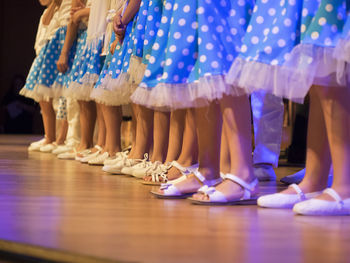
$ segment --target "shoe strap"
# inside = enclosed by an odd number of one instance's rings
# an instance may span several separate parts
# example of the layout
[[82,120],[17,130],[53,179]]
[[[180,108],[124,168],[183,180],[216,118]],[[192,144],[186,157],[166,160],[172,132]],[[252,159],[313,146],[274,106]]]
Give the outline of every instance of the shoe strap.
[[102,151],[103,150],[101,146],[97,145],[95,145],[94,148],[96,148],[98,151]]
[[297,184],[293,184],[289,185],[289,187],[294,189],[294,190],[297,194],[299,197],[300,201],[302,201],[306,200],[306,197],[304,193],[301,189]]
[[243,180],[235,175],[228,173],[225,175],[225,179],[228,179],[236,183],[241,186],[244,190],[244,194],[243,199],[248,199],[251,197],[251,193],[255,190],[256,185],[258,184],[258,180],[256,179],[254,180],[250,183],[248,183]]
[[332,197],[334,200],[342,206],[344,205],[344,203],[342,199],[338,193],[333,189],[332,188],[328,188],[324,190],[323,193],[325,193]]
[[219,184],[221,181],[222,183],[222,178],[220,177],[216,179],[208,180],[198,171],[200,170],[196,170],[192,171],[192,174],[196,176],[198,180],[202,182],[205,185],[209,186],[213,186]]

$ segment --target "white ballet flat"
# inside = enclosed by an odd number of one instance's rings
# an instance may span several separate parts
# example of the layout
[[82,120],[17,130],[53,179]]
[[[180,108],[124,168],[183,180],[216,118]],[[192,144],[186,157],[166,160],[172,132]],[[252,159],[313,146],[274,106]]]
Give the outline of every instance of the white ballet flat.
[[214,187],[210,187],[205,185],[198,190],[198,193],[203,194],[209,197],[209,200],[199,200],[192,198],[188,198],[193,204],[202,205],[241,205],[256,204],[257,197],[254,193],[258,184],[258,179],[255,179],[252,183],[248,183],[244,181],[240,178],[232,174],[225,174],[220,176],[232,181],[241,186],[244,190],[243,196],[241,198],[233,200],[228,200],[225,195]]
[[314,198],[306,201],[301,202],[297,204],[293,207],[293,211],[297,214],[304,215],[331,216],[350,215],[350,198],[345,199],[343,200],[335,190],[331,188],[327,188],[322,192],[327,194],[332,197],[335,201],[322,200]]
[[305,194],[300,188],[297,184],[292,184],[288,186],[292,188],[295,190],[296,194],[286,194],[278,193],[262,196],[258,198],[257,202],[258,206],[268,208],[293,208],[294,205],[298,203],[312,198],[317,196],[321,194],[323,192],[314,192]]
[[[164,199],[181,199],[186,198],[192,195],[198,191],[195,191],[187,193],[182,193],[176,186],[176,184],[183,181],[187,179],[188,175],[184,175],[176,179],[163,184],[161,184],[160,190],[164,191],[162,192],[164,193],[160,193],[156,191],[151,191],[152,194],[159,198]],[[211,180],[207,180],[198,170],[194,170],[192,174],[197,177],[198,180],[203,183],[203,185],[209,186],[213,186],[218,184],[222,182],[222,178],[215,179]]]

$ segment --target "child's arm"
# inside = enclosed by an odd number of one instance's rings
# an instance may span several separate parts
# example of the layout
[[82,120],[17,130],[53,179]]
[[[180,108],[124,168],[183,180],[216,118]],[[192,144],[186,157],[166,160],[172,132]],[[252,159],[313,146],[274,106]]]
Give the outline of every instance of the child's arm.
[[[85,8],[79,10],[74,13],[67,27],[67,30],[65,39],[63,47],[59,58],[57,62],[57,68],[60,72],[65,73],[68,68],[68,59],[70,50],[76,38],[79,24],[82,18],[89,15],[90,10],[89,8]],[[78,0],[72,0],[72,8],[73,8],[77,7],[80,1]]]
[[43,17],[42,22],[44,26],[48,26],[50,24],[51,20],[52,19],[57,7],[58,7],[56,2],[54,1],[52,1],[50,5],[47,8]]
[[140,6],[141,0],[130,0],[127,6],[123,15],[119,11],[114,18],[113,23],[113,28],[115,33],[121,42],[123,38],[125,32],[126,26],[133,18],[138,11]]

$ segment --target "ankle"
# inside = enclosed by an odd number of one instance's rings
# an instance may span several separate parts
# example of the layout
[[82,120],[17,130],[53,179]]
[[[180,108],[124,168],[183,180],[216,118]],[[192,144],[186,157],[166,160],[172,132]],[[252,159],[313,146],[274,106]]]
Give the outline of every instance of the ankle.
[[212,168],[201,168],[200,166],[199,171],[207,180],[211,180],[220,178],[220,171],[216,169]]

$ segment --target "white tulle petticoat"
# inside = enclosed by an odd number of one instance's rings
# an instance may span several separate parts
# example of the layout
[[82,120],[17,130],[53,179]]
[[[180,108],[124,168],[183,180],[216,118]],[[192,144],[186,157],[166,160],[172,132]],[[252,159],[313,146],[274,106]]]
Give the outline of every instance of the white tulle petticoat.
[[243,90],[235,88],[233,86],[226,84],[225,76],[221,75],[210,75],[199,78],[199,80],[193,83],[176,84],[160,83],[155,88],[148,88],[142,82],[131,96],[131,100],[135,103],[143,106],[161,111],[170,111],[180,109],[208,106],[212,101],[221,99],[225,95],[239,96],[244,95]]
[[[299,103],[302,103],[310,88],[314,84],[322,86],[339,86],[336,80],[335,74],[337,69],[337,61],[333,56],[334,48],[328,47],[322,47],[304,44],[300,44],[294,48],[290,55],[290,59],[282,65],[273,65],[255,61],[247,61],[240,57],[235,60],[229,72],[227,79],[228,83],[244,89],[246,93],[250,94],[259,90],[264,90],[280,97],[286,98]],[[339,84],[344,86],[344,83]]]
[[126,73],[122,73],[114,80],[110,75],[106,75],[104,79],[102,80],[102,84],[94,88],[91,93],[91,99],[95,100],[98,103],[103,104],[109,106],[117,106],[124,105],[130,103],[130,97],[133,91],[132,85],[130,85],[129,80],[129,75]]
[[81,101],[91,101],[92,99],[90,97],[92,91],[94,86],[94,83],[84,83],[82,84],[78,82],[71,82],[69,85],[69,87],[64,89],[64,91],[63,95],[68,98]]

